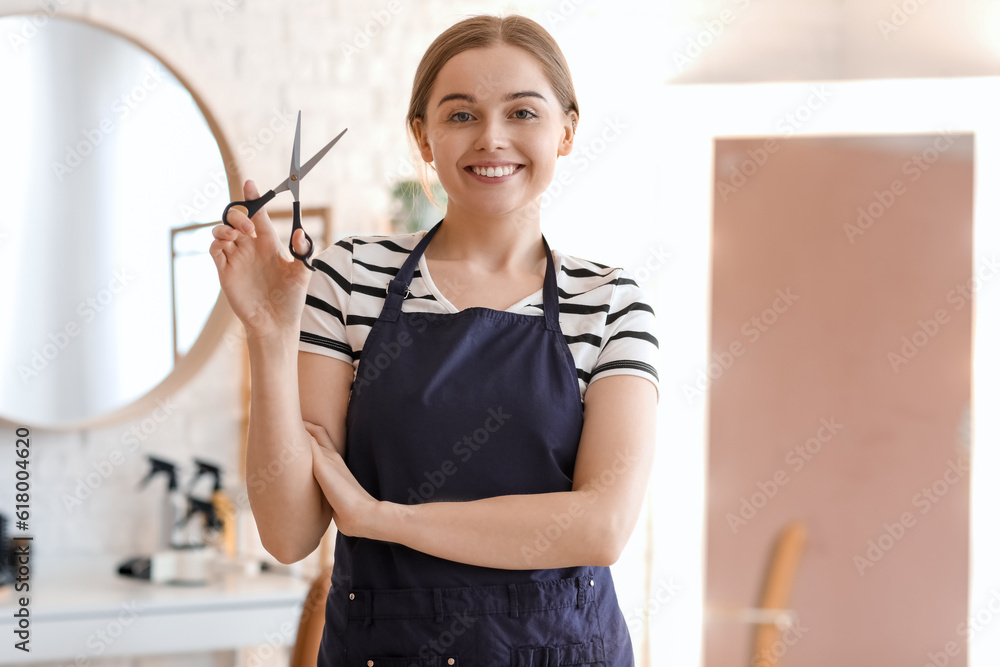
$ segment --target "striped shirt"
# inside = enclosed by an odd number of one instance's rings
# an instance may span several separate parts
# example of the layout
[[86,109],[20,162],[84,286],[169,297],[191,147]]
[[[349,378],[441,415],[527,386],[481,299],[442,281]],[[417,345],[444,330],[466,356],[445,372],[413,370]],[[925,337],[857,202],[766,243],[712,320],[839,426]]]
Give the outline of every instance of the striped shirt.
[[[553,250],[559,296],[560,325],[574,359],[582,400],[589,384],[600,377],[624,374],[644,377],[658,387],[658,343],[654,335],[654,314],[637,283],[623,270],[567,255]],[[353,364],[356,373],[361,352],[371,327],[380,314],[388,285],[409,254],[426,232],[422,231],[391,236],[353,236],[344,238],[316,255],[312,261],[317,270],[312,275],[301,320],[299,350],[330,356]],[[403,312],[455,313],[459,311],[441,293],[429,273],[425,258],[421,256],[402,307]],[[506,311],[542,317],[542,293],[541,289],[511,306]]]

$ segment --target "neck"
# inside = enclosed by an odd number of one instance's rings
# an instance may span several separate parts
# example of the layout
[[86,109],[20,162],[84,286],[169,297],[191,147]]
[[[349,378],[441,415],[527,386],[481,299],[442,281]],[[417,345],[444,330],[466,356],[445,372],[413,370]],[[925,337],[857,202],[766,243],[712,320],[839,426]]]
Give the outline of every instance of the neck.
[[441,226],[427,250],[428,257],[436,260],[470,262],[480,265],[489,270],[536,270],[539,261],[544,261],[544,249],[540,227],[539,206],[535,204],[528,208],[500,216],[486,216],[449,205]]

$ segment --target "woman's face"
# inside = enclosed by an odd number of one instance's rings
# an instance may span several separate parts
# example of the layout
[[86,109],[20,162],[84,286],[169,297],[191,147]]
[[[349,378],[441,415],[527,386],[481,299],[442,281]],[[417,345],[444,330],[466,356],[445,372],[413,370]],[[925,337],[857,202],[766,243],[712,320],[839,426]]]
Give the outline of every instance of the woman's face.
[[440,181],[448,196],[448,210],[461,209],[475,215],[498,217],[537,209],[537,202],[552,180],[557,157],[568,154],[572,148],[573,130],[571,117],[564,112],[537,60],[524,50],[507,44],[464,51],[445,63],[433,84],[423,124],[418,118],[415,129],[418,144],[424,161],[433,162]]

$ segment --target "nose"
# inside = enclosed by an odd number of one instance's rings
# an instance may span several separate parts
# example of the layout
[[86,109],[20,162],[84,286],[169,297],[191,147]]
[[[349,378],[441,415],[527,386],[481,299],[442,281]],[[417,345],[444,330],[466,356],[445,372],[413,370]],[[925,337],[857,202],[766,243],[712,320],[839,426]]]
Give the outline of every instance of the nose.
[[474,145],[475,149],[489,152],[501,149],[507,147],[508,139],[505,126],[502,118],[497,118],[492,115],[490,115],[481,122],[479,132]]

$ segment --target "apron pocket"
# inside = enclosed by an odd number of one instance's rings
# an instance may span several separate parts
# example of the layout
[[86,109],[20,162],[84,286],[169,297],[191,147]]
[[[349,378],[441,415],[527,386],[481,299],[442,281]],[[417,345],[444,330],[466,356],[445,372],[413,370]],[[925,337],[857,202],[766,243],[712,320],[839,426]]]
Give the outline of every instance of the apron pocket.
[[514,656],[513,667],[605,667],[605,653],[602,639],[599,638],[587,643],[557,646],[537,647],[523,647],[516,649]]
[[461,664],[456,656],[443,656],[419,657],[386,657],[372,656],[363,660],[357,667],[460,667]]

